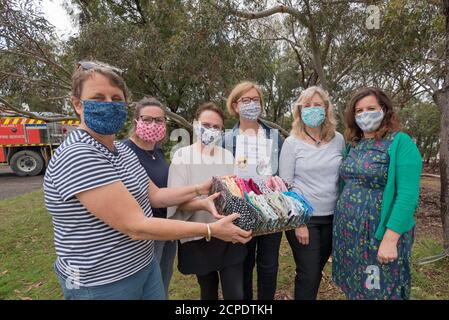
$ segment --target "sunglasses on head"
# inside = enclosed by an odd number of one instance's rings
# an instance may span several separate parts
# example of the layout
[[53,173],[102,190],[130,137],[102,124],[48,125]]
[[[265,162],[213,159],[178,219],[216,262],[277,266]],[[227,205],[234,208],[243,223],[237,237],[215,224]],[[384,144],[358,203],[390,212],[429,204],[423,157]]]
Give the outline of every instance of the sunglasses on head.
[[83,68],[83,70],[89,70],[97,68],[102,68],[111,70],[121,76],[122,75],[124,71],[123,70],[110,65],[104,64],[98,62],[88,61],[81,61],[77,63],[77,66]]

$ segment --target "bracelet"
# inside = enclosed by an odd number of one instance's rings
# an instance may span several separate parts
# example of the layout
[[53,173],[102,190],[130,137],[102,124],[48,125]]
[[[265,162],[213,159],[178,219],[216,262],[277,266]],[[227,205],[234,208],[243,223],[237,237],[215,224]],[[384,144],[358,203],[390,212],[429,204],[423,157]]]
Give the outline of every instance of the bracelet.
[[211,239],[211,231],[210,224],[206,224],[207,228],[206,242],[207,241],[208,243]]
[[202,195],[199,189],[199,186],[197,185],[195,185],[195,191],[197,196],[201,196]]

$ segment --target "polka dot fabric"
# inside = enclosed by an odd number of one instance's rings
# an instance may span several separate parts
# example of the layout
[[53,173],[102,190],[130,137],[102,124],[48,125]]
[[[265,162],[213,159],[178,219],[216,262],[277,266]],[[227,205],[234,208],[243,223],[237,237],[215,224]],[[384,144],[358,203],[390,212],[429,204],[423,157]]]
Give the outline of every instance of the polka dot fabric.
[[[229,181],[225,181],[218,177],[214,177],[210,194],[218,192],[222,195],[215,200],[215,205],[219,213],[226,215],[234,213],[239,213],[240,217],[234,221],[234,224],[245,230],[253,230],[253,235],[273,233],[298,227],[301,223],[308,219],[308,214],[303,209],[303,205],[299,203],[295,204],[299,198],[289,197],[282,192],[274,192],[268,188],[265,189],[267,193],[257,195],[253,190],[248,193],[244,192],[243,196],[237,196],[229,190],[228,185]],[[260,191],[260,187],[256,191]]]

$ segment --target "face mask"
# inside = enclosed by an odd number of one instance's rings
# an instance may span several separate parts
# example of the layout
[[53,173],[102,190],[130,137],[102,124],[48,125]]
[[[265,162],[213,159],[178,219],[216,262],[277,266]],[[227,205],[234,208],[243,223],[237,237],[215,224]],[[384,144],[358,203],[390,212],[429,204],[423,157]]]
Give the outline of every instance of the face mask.
[[84,100],[82,102],[84,110],[84,120],[87,127],[99,134],[106,135],[110,135],[118,133],[124,126],[127,116],[127,112],[126,103],[122,101],[118,102]]
[[371,132],[376,131],[379,127],[384,117],[384,113],[383,110],[379,110],[381,111],[369,111],[363,112],[357,115],[356,114],[355,120],[360,129],[364,132],[370,133]]
[[261,112],[261,107],[260,103],[254,102],[253,101],[247,104],[241,104],[240,109],[239,115],[244,119],[252,121],[256,121],[258,118]]
[[301,113],[301,117],[305,125],[309,127],[314,128],[319,127],[324,121],[326,116],[325,115],[325,108],[321,106],[314,106],[316,107],[312,107],[302,108]]
[[193,127],[195,133],[197,137],[201,139],[202,144],[206,146],[213,143],[217,141],[222,134],[221,130],[214,129],[210,128],[206,128],[204,127],[199,123],[195,123]]
[[136,124],[136,135],[141,139],[146,142],[150,142],[152,143],[161,141],[165,136],[166,132],[166,128],[165,124],[159,124],[155,122],[148,123],[144,121],[139,119]]

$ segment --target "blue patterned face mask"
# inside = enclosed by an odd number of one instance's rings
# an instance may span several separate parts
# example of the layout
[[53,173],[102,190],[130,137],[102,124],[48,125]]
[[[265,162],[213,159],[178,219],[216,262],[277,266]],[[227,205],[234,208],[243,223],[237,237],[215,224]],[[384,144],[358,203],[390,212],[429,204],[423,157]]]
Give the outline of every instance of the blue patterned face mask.
[[356,115],[355,120],[360,129],[364,132],[370,133],[376,131],[379,127],[384,117],[384,113],[382,109],[379,111],[367,111]]
[[306,126],[313,128],[319,127],[324,121],[326,116],[325,113],[325,108],[322,106],[316,106],[312,107],[303,107],[301,111],[301,117]]
[[124,126],[127,116],[127,112],[126,103],[122,101],[115,102],[90,100],[83,100],[82,102],[84,110],[83,112],[84,116],[84,121],[87,126],[98,134],[107,135],[117,134]]

